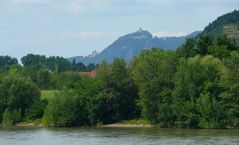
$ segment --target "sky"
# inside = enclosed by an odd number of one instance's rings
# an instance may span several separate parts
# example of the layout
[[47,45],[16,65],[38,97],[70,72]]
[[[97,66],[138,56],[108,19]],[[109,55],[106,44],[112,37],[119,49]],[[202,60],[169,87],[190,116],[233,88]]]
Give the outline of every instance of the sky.
[[78,56],[85,56],[96,50],[100,52],[119,37],[123,35],[137,31],[140,27],[150,32],[155,36],[179,36],[186,35],[197,30],[203,30],[204,27],[221,15],[239,8],[239,0],[0,0],[0,55],[9,55],[19,59],[29,53],[38,54],[49,56],[61,56],[65,57]]

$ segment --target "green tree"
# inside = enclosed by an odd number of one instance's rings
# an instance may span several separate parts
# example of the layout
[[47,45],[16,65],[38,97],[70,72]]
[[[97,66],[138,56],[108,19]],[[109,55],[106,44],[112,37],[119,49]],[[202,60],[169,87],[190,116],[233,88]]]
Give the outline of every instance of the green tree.
[[22,63],[24,66],[28,66],[32,65],[37,66],[44,66],[46,62],[46,56],[42,55],[39,55],[29,54],[21,58]]
[[42,89],[50,89],[51,85],[51,72],[48,71],[50,70],[46,70],[42,69],[43,70],[38,71],[36,75],[37,83],[38,87]]
[[34,120],[43,118],[44,113],[44,109],[45,110],[48,103],[49,102],[45,99],[40,100],[42,101],[37,101],[32,104],[26,109],[25,118],[27,120]]
[[11,126],[20,121],[21,121],[21,112],[20,110],[16,110],[6,109],[4,113],[3,114],[3,120],[2,122],[3,126]]
[[97,77],[101,83],[102,89],[98,95],[98,99],[97,99],[99,106],[98,106],[99,113],[100,118],[103,123],[109,123],[116,122],[121,120],[125,120],[134,118],[137,116],[136,101],[138,97],[136,89],[127,67],[126,62],[122,59],[115,59],[112,64],[108,64],[105,62],[102,63],[97,70]]
[[30,105],[40,100],[40,91],[34,83],[28,78],[18,75],[12,75],[14,76],[9,76],[5,77],[0,85],[0,107],[1,105],[0,114],[0,118],[2,121],[2,115],[6,108],[7,110],[7,108],[11,111],[15,110],[21,112],[21,117],[24,118],[26,109],[29,108]]
[[80,82],[77,83],[75,88],[71,89],[65,89],[61,91],[62,92],[56,94],[56,96],[51,99],[50,100],[46,110],[44,114],[44,119],[46,124],[50,126],[58,126],[62,127],[71,126],[77,126],[94,125],[98,122],[98,118],[96,114],[96,94],[98,94],[99,87],[97,81],[93,79],[89,78],[82,78]]
[[228,47],[224,45],[218,45],[214,44],[208,47],[208,54],[212,55],[220,59],[222,59],[229,56],[230,55],[230,51],[226,48]]
[[186,57],[184,58],[192,57],[196,55],[196,47],[195,49],[196,45],[196,41],[195,38],[188,38],[184,44],[182,45],[184,46],[179,47],[176,51],[177,55],[180,57]]
[[228,37],[225,34],[219,35],[213,39],[215,39],[213,43],[213,44],[208,47],[208,54],[212,55],[221,59],[223,59],[230,56],[230,52],[235,50],[239,50],[239,48],[238,44],[235,39],[230,38]]
[[222,82],[221,80],[221,85],[225,88],[221,94],[222,102],[225,108],[227,116],[227,122],[229,126],[234,127],[239,127],[239,69],[238,71],[239,65],[239,53],[235,51],[233,51],[232,53],[231,51],[231,56],[225,60],[225,64],[226,68],[224,72]]
[[239,50],[239,47],[237,41],[235,39],[231,38],[224,34],[220,35],[218,35],[215,39],[217,40],[215,40],[216,42],[215,43],[220,46],[224,46],[226,49],[230,51]]
[[173,81],[173,77],[176,71],[176,60],[175,53],[171,51],[164,51],[160,49],[154,49],[152,50],[148,50],[141,53],[139,57],[136,58],[136,63],[134,73],[134,79],[138,86],[140,98],[139,103],[142,109],[142,114],[145,119],[147,119],[153,123],[158,124],[163,127],[168,127],[173,126],[174,122],[174,117],[172,111],[172,93],[174,86]]
[[15,58],[13,58],[9,56],[0,56],[0,71],[7,71],[8,70],[10,66],[17,66],[18,64],[18,60]]
[[[197,57],[186,59],[181,59],[175,77],[174,102],[174,113],[177,118],[176,124],[180,127],[200,127],[204,128],[211,127],[217,127],[221,120],[223,115],[223,112],[218,113],[217,111],[223,110],[222,106],[219,105],[220,100],[219,96],[222,90],[221,85],[220,87],[220,82],[224,68],[222,62],[218,59],[211,56],[207,56],[203,57],[195,56]],[[209,107],[208,109],[204,107]]]
[[62,72],[72,70],[72,68],[73,68],[71,63],[66,59],[62,57],[56,56],[52,56],[46,59],[46,65],[48,69],[54,72]]
[[76,117],[75,117],[77,109],[77,107],[79,107],[80,109],[81,106],[77,106],[76,100],[77,100],[76,94],[73,93],[69,91],[62,91],[62,92],[57,94],[55,97],[50,100],[48,105],[44,116],[44,120],[45,120],[47,125],[52,126],[60,126],[64,127],[69,126],[73,126],[74,122]]
[[75,72],[76,71],[82,72],[86,71],[86,66],[82,63],[78,63],[74,65]]
[[210,45],[212,45],[213,41],[213,38],[208,34],[206,33],[197,38],[196,47],[197,54],[199,54],[203,56],[204,55],[208,54],[208,50]]
[[21,58],[22,63],[24,66],[25,67],[33,66],[38,68],[39,69],[43,68],[51,70],[53,72],[61,72],[68,71],[73,69],[72,64],[66,59],[62,57],[57,56],[53,56],[47,57],[43,55],[39,55],[29,54]]

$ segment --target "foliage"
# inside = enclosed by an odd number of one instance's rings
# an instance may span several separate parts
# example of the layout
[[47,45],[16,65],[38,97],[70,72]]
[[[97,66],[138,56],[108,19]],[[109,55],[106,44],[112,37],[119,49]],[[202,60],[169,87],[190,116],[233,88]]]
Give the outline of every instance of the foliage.
[[193,38],[189,38],[187,39],[186,40],[186,41],[180,48],[176,50],[178,55],[178,57],[186,57],[184,58],[192,57],[196,55],[196,47],[195,49],[196,40]]
[[230,54],[231,56],[225,60],[225,63],[226,69],[223,74],[223,78],[221,81],[221,85],[225,88],[221,94],[220,96],[222,99],[222,103],[225,108],[226,112],[226,122],[227,122],[229,126],[237,127],[238,129],[239,125],[239,68],[239,53],[235,51],[234,51]]
[[2,122],[3,126],[12,126],[13,124],[12,116],[10,111],[8,110],[10,109],[6,109],[4,112],[3,117],[3,121]]
[[51,72],[50,72],[47,70],[41,70],[37,72],[36,76],[36,80],[37,84],[39,87],[39,88],[44,89],[48,89],[52,87],[51,84],[52,86],[51,81]]
[[212,36],[206,33],[202,34],[204,35],[201,35],[197,38],[191,38],[187,39],[185,43],[182,47],[178,48],[176,52],[178,57],[184,57],[186,58],[193,57],[196,55],[202,55],[200,56],[211,55],[217,57],[220,59],[222,59],[230,56],[230,52],[232,51],[239,50],[239,46],[236,40],[232,38],[231,38],[224,34],[218,35],[216,37],[212,37]]
[[36,120],[43,117],[44,113],[44,111],[48,103],[49,102],[45,99],[40,100],[42,101],[33,102],[35,103],[31,104],[29,108],[27,108],[25,118],[25,120]]
[[18,75],[9,75],[11,76],[6,76],[3,80],[0,85],[0,120],[2,120],[2,116],[3,112],[7,109],[9,109],[9,111],[17,111],[21,113],[21,117],[24,118],[26,114],[25,114],[27,109],[34,103],[40,100],[40,92],[36,85],[28,78]]
[[160,126],[165,127],[169,127],[173,125],[173,117],[171,105],[172,101],[171,97],[173,86],[173,78],[176,68],[175,54],[171,51],[165,52],[160,49],[154,49],[151,51],[144,51],[140,56],[136,58],[136,61],[134,73],[134,79],[138,85],[140,97],[139,104],[142,109],[142,114],[144,118],[154,123],[160,124]]
[[119,123],[126,124],[140,125],[150,125],[150,122],[146,120],[140,119],[136,119],[132,120],[124,120]]
[[237,10],[233,10],[235,11],[226,14],[217,18],[218,19],[214,21],[207,26],[202,33],[211,33],[209,34],[213,36],[223,33],[224,26],[230,24],[234,24],[239,25],[239,21],[238,19],[239,15],[239,11]]
[[176,124],[180,127],[200,127],[204,128],[213,127],[217,127],[218,124],[222,125],[220,121],[223,119],[223,112],[219,112],[223,108],[220,104],[220,100],[221,100],[219,96],[222,89],[220,85],[220,82],[224,68],[222,62],[218,59],[211,56],[207,56],[203,57],[195,56],[197,57],[186,59],[181,59],[175,77],[175,86],[173,94],[174,98],[174,113],[176,116]]
[[44,100],[49,100],[54,97],[55,94],[59,92],[56,90],[42,90],[41,93],[41,99]]
[[[45,120],[47,125],[56,126],[72,126],[74,122],[76,117],[75,116],[77,110],[76,103],[77,98],[76,97],[72,92],[66,91],[64,92],[58,93],[55,97],[50,100],[45,113]],[[79,108],[82,106],[78,106]]]
[[35,66],[39,68],[44,68],[48,69],[53,72],[61,72],[65,71],[73,69],[72,68],[72,66],[70,62],[64,58],[62,57],[55,56],[47,57],[43,55],[39,55],[29,54],[26,56],[25,56],[21,59],[24,66]]
[[21,111],[19,110],[20,111],[14,110],[6,109],[3,115],[3,119],[2,124],[4,126],[10,126],[14,125],[14,124],[19,122],[20,120],[21,122]]
[[64,90],[56,94],[53,98],[49,99],[49,103],[45,112],[44,119],[46,124],[50,126],[79,126],[92,125],[96,124],[97,120],[95,113],[95,105],[96,107],[95,100],[95,93],[97,93],[98,86],[96,81],[90,78],[82,78],[81,80],[76,87],[78,89],[70,89]]
[[18,65],[18,60],[15,58],[13,58],[9,56],[0,56],[0,71],[7,71],[8,70],[10,66]]
[[[197,37],[193,38],[187,38],[186,42],[175,51],[166,51],[156,48],[142,51],[140,55],[136,57],[127,64],[124,59],[118,58],[109,63],[103,62],[99,65],[93,64],[86,66],[81,63],[70,62],[62,57],[56,56],[47,57],[43,55],[39,55],[29,54],[22,58],[23,67],[18,64],[17,59],[6,56],[0,56],[0,120],[5,126],[13,125],[22,121],[39,120],[43,117],[46,125],[63,127],[74,126],[92,126],[98,124],[102,124],[119,122],[133,124],[147,124],[152,123],[162,127],[201,128],[239,128],[239,46],[237,41],[229,36],[223,34],[219,34],[224,25],[233,22],[236,26],[239,19],[235,19],[238,14],[238,10],[232,13],[221,17],[206,28],[204,32]],[[96,70],[97,76],[93,78],[87,77],[83,77],[81,72],[93,71]]]
[[136,88],[129,71],[127,70],[127,66],[124,60],[122,59],[115,59],[112,64],[108,64],[104,62],[100,65],[97,71],[97,75],[101,84],[102,88],[102,89],[98,95],[97,99],[99,106],[99,115],[101,120],[105,123],[118,122],[116,121],[131,119],[137,116],[138,114],[136,103],[136,101],[138,98],[137,92]]

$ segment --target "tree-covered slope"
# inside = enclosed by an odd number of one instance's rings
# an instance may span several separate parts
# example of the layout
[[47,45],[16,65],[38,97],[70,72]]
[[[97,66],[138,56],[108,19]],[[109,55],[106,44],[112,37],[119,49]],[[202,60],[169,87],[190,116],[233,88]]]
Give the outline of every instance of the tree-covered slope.
[[207,26],[205,28],[202,34],[209,33],[207,34],[214,35],[218,35],[223,33],[228,35],[229,36],[234,37],[239,40],[239,11],[237,10],[233,10],[235,11],[226,14],[219,17],[214,21]]

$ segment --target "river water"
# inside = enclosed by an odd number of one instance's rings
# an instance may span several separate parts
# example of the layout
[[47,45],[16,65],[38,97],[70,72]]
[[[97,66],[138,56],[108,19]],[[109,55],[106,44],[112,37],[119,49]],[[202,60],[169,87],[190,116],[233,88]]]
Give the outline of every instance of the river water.
[[148,128],[134,128],[136,129],[128,128],[68,128],[13,128],[9,129],[5,128],[0,128],[0,145],[207,145],[239,145],[239,130],[210,130],[188,129],[170,129]]

